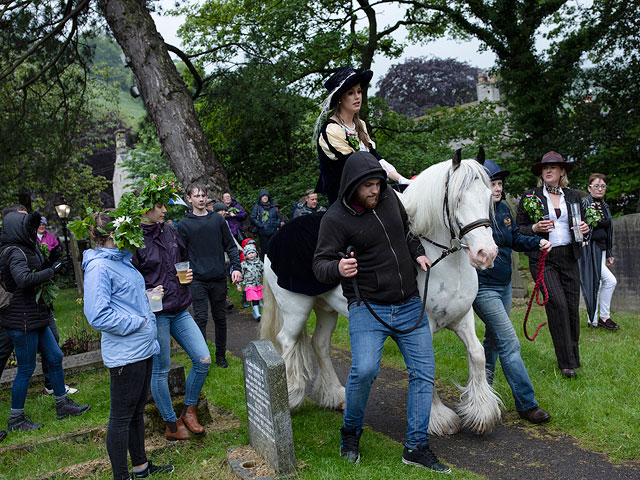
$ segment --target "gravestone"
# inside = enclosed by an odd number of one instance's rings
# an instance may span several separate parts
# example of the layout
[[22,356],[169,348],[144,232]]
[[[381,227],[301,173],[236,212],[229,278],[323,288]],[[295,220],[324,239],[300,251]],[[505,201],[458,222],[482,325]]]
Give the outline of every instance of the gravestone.
[[251,444],[258,454],[265,458],[278,474],[288,474],[294,472],[296,464],[290,413],[289,408],[285,366],[284,362],[269,340],[264,339],[250,342],[243,350],[245,389],[250,440]]
[[626,215],[613,219],[613,253],[615,260],[610,269],[617,279],[617,286],[613,295],[611,307],[615,311],[638,312],[640,308],[640,283],[637,278],[640,270],[640,254],[638,248],[640,241],[640,213]]

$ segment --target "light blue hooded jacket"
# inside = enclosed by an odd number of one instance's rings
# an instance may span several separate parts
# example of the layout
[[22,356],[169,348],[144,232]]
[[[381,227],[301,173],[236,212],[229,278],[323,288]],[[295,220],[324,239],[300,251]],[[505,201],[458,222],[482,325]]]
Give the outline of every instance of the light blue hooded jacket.
[[132,254],[127,250],[123,251],[113,248],[98,248],[84,251],[82,267],[85,273],[84,282],[84,312],[91,326],[102,333],[101,345],[103,362],[108,368],[119,367],[147,359],[160,351],[157,340],[156,319],[150,308],[145,292],[144,278],[133,266],[130,261]]

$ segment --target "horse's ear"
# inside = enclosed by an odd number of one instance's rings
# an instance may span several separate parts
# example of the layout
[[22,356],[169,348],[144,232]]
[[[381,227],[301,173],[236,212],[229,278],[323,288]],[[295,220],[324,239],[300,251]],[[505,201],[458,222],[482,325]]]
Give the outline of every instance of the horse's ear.
[[484,165],[485,159],[485,152],[483,147],[481,145],[479,148],[478,156],[477,154],[476,160],[482,165]]
[[453,171],[454,171],[460,166],[461,162],[461,153],[462,149],[460,148],[455,151],[455,152],[452,159],[453,167]]

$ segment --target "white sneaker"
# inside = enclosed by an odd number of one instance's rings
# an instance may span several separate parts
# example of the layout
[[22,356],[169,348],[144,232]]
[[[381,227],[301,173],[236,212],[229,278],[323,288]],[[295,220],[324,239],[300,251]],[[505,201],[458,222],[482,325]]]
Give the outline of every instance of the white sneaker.
[[[65,389],[67,394],[74,394],[78,392],[78,389],[65,385]],[[54,390],[46,387],[44,387],[44,393],[50,395],[54,393]]]

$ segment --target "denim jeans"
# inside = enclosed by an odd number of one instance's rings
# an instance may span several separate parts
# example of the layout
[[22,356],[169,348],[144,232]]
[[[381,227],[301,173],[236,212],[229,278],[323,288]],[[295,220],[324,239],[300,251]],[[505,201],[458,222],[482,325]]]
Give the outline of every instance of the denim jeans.
[[226,344],[227,332],[225,302],[227,291],[227,286],[226,279],[206,282],[197,280],[193,280],[190,288],[192,293],[193,301],[194,318],[196,323],[200,329],[203,337],[206,339],[206,330],[208,318],[208,308],[210,303],[212,316],[215,326],[215,335],[216,357],[224,357],[226,353]]
[[537,402],[534,397],[534,390],[525,366],[520,354],[520,344],[514,328],[509,316],[512,300],[512,294],[511,283],[503,286],[490,286],[480,284],[477,296],[473,304],[474,311],[486,325],[484,343],[487,380],[492,384],[494,376],[496,362],[499,358],[505,377],[511,388],[517,410],[522,411],[538,406]]
[[144,420],[143,415],[151,378],[153,362],[151,358],[119,367],[110,368],[110,394],[111,406],[106,438],[106,445],[112,468],[114,480],[124,480],[129,478],[127,459],[127,449],[131,456],[131,462],[134,467],[142,465],[147,461],[144,444]]
[[160,346],[160,352],[153,356],[153,370],[151,382],[151,392],[161,414],[165,421],[175,422],[177,419],[174,411],[168,386],[168,375],[171,364],[171,335],[180,344],[191,358],[192,366],[186,381],[185,406],[197,405],[198,398],[208,374],[211,358],[208,348],[199,328],[187,310],[175,314],[162,314],[156,315],[157,331],[157,339]]
[[36,365],[36,354],[39,349],[49,365],[49,377],[52,384],[55,396],[63,396],[65,392],[64,374],[62,367],[63,355],[49,327],[48,326],[32,331],[24,332],[20,330],[6,330],[12,338],[18,365],[18,371],[13,384],[12,391],[11,409],[23,409],[30,380]]
[[[44,384],[47,389],[52,389],[52,385],[48,373],[49,367],[45,356],[41,354],[41,362],[42,370],[44,378]],[[49,322],[49,327],[52,333],[57,344],[59,345],[60,341],[59,335],[55,318],[51,312]]]
[[[349,308],[349,328],[352,357],[352,364],[346,386],[346,405],[344,413],[344,426],[360,432],[364,419],[364,414],[371,387],[379,371],[384,342],[389,336],[396,342],[404,358],[409,374],[409,387],[407,403],[407,415],[406,446],[411,449],[428,442],[428,430],[434,383],[435,367],[431,333],[426,313],[418,328],[408,334],[397,334],[387,328],[374,318],[362,303],[359,307],[354,301]],[[394,328],[405,330],[414,325],[420,312],[421,304],[419,297],[414,297],[403,305],[380,305],[370,304],[377,315]]]

